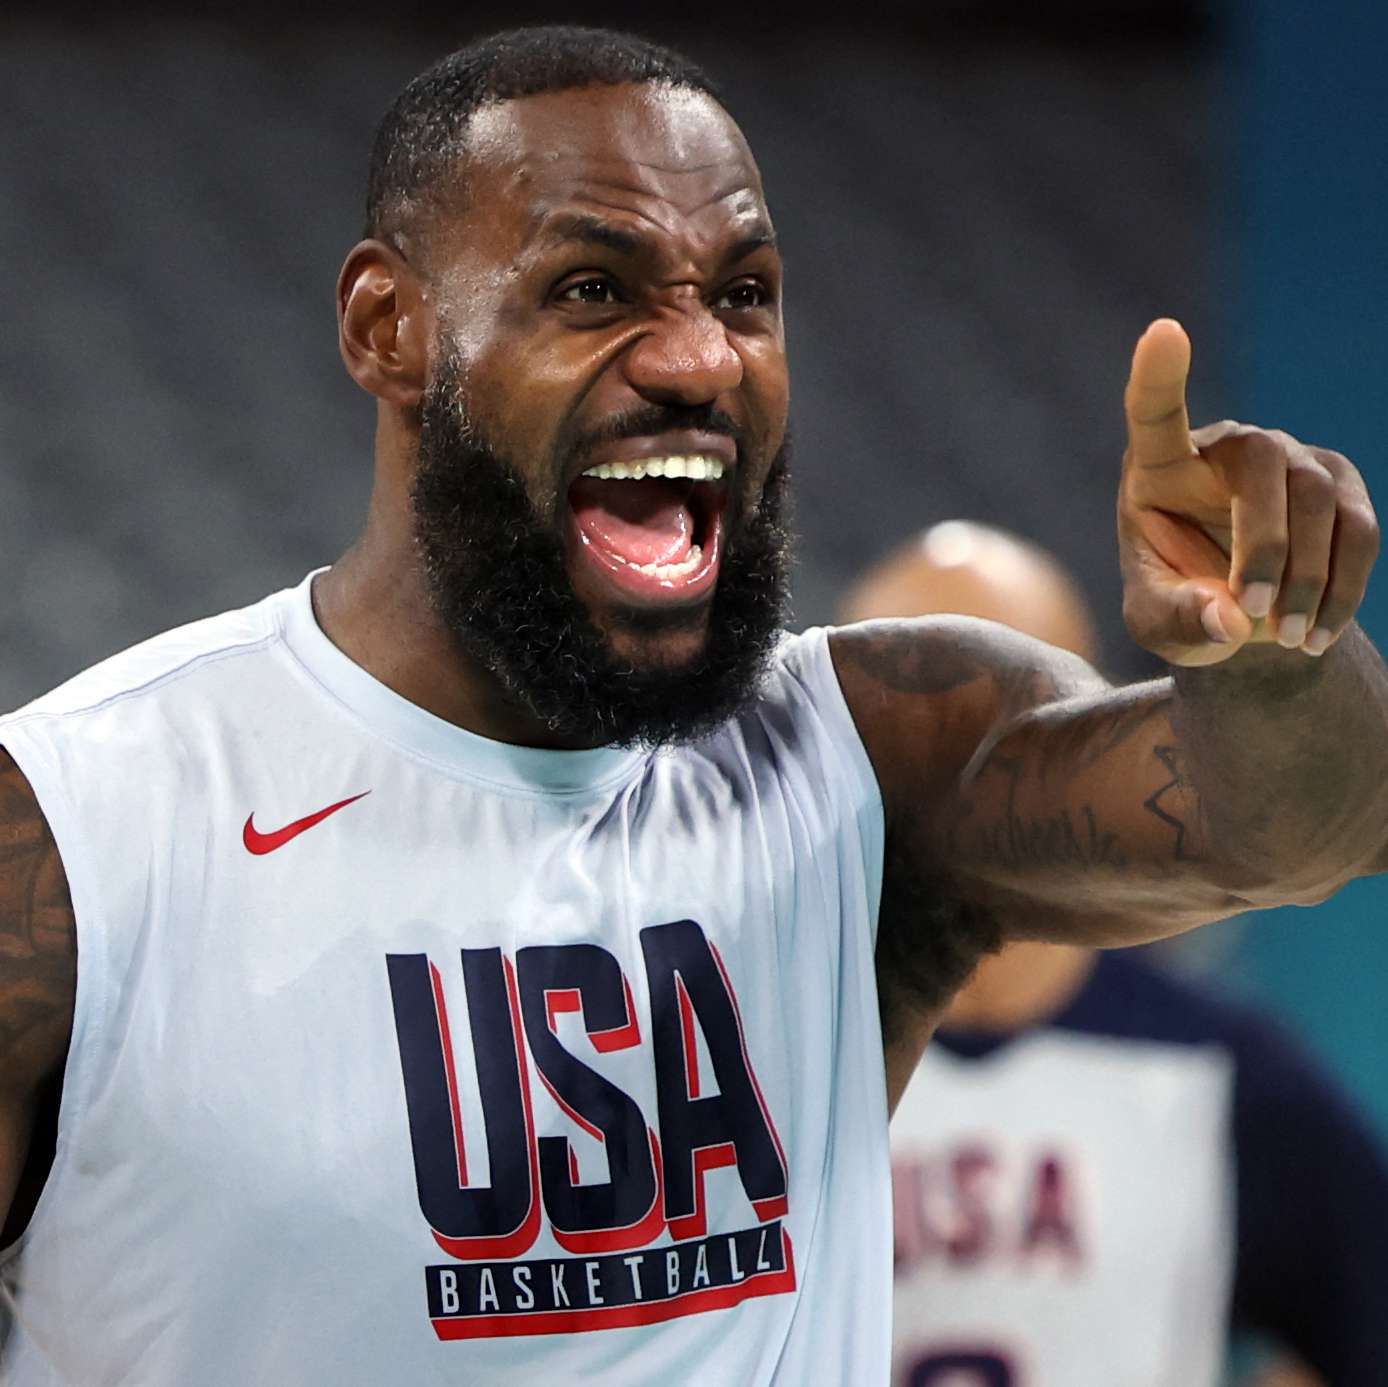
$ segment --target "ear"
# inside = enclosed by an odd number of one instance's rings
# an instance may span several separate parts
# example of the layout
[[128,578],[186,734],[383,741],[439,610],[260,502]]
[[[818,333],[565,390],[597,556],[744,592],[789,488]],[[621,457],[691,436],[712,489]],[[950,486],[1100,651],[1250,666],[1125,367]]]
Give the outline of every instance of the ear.
[[416,408],[426,387],[433,328],[432,306],[421,278],[392,245],[371,238],[356,245],[346,258],[336,286],[340,351],[349,374],[365,391],[387,402],[406,408]]

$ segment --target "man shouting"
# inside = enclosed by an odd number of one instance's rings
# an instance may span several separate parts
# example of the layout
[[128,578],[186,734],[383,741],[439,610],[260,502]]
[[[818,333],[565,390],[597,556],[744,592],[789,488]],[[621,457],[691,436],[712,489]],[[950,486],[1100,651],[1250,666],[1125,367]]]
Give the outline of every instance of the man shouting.
[[6,720],[0,902],[0,1189],[9,1208],[3,1377],[10,1384],[356,1384],[556,1381],[859,1384],[886,1380],[892,1283],[886,1114],[931,1022],[983,953],[1019,935],[1113,945],[1170,934],[1251,906],[1314,901],[1383,864],[1388,845],[1388,684],[1353,619],[1378,542],[1362,480],[1342,456],[1234,423],[1191,433],[1182,402],[1190,344],[1172,321],[1148,328],[1133,359],[1119,515],[1132,634],[1174,666],[1169,680],[1115,691],[1075,657],[976,620],[897,621],[782,637],[788,389],[777,238],[748,145],[702,74],[679,56],[618,34],[555,28],[500,34],[450,56],[410,84],[383,118],[371,157],[366,230],[338,279],[340,344],[349,373],[378,400],[374,491],[362,537],[338,563],[256,606],[173,632],[108,661]]

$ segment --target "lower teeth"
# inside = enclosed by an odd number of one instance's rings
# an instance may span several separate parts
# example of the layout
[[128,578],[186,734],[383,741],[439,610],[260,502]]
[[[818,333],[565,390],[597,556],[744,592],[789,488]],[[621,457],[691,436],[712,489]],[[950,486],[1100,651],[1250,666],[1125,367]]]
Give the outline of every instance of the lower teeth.
[[645,575],[664,581],[673,581],[690,575],[695,571],[702,559],[701,545],[693,544],[685,558],[681,562],[670,564],[658,564],[628,565]]

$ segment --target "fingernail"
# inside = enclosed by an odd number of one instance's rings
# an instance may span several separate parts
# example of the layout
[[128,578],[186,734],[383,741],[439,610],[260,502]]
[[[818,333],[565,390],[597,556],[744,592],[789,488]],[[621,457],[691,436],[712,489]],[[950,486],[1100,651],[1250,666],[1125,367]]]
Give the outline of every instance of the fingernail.
[[1265,618],[1270,611],[1275,593],[1273,585],[1266,582],[1254,582],[1245,587],[1239,600],[1240,604],[1247,615],[1255,620]]
[[1220,644],[1229,643],[1231,638],[1220,617],[1217,602],[1212,600],[1201,611],[1201,623],[1207,635],[1212,642]]
[[1317,657],[1321,656],[1329,646],[1333,637],[1331,631],[1323,627],[1315,627],[1306,638],[1302,647],[1308,655]]
[[1278,624],[1277,639],[1279,644],[1286,649],[1298,649],[1306,639],[1309,622],[1307,616],[1300,614],[1290,614],[1282,617]]

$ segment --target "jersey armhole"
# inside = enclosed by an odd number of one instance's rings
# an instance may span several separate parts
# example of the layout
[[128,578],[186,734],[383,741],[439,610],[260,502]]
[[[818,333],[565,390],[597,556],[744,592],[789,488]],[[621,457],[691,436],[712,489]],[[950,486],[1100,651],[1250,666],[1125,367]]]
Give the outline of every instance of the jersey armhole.
[[860,844],[863,850],[872,927],[872,946],[876,945],[884,867],[885,841],[885,812],[880,784],[841,687],[829,645],[833,627],[815,627],[788,639],[783,661],[787,673],[801,685],[822,722],[828,739],[850,779]]
[[31,1231],[51,1202],[54,1177],[89,1100],[91,1058],[107,1021],[107,983],[109,975],[106,934],[100,918],[97,895],[87,874],[91,859],[79,821],[59,774],[39,740],[26,735],[23,722],[0,724],[0,742],[27,779],[57,845],[73,907],[77,952],[77,975],[71,1036],[63,1067],[54,1158],[24,1231],[10,1245],[0,1249],[0,1269],[19,1255]]

